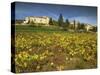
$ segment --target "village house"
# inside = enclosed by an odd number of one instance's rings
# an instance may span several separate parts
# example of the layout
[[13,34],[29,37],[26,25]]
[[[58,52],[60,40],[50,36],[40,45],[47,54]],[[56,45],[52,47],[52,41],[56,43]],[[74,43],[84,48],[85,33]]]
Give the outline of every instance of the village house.
[[39,24],[43,24],[48,26],[49,24],[49,20],[50,18],[46,16],[39,16],[41,17],[37,16],[28,16],[30,17],[26,17],[23,23],[24,24],[34,23]]
[[[88,32],[91,30],[93,30],[95,26],[94,26],[90,24],[84,23],[85,24],[84,29]],[[74,26],[74,21],[70,21],[70,26],[74,27],[76,31],[78,29],[78,25],[79,21],[75,21],[75,25]]]
[[85,28],[87,32],[90,30],[91,30],[96,26],[89,25],[91,24],[86,24]]

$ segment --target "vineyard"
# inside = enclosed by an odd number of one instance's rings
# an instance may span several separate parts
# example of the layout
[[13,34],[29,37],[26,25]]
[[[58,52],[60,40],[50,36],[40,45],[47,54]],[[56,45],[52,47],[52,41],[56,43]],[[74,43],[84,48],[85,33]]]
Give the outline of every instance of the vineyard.
[[70,70],[75,69],[85,69],[96,68],[97,66],[97,34],[95,33],[73,33],[61,31],[57,32],[52,31],[52,32],[34,32],[26,32],[20,31],[22,32],[17,31],[15,35],[15,46],[16,50],[15,59],[16,72],[18,73],[25,72],[29,72],[52,71]]

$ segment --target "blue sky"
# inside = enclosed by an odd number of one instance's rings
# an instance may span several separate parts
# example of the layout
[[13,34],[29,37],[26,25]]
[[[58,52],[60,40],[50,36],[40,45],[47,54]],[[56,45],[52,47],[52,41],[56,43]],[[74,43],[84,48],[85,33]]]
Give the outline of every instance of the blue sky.
[[16,7],[15,13],[16,17],[15,15],[15,19],[23,19],[27,16],[47,16],[51,17],[56,20],[57,20],[60,14],[62,14],[64,18],[65,19],[74,20],[74,19],[81,22],[92,24],[96,25],[97,23],[97,9],[96,7],[82,6],[65,5],[61,5],[47,4],[32,3],[30,3],[16,2],[15,9]]

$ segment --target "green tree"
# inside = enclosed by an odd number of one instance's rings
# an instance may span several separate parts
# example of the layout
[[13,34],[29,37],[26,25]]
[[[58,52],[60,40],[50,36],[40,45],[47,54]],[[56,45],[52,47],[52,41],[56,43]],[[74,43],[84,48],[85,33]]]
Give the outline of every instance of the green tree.
[[73,28],[75,31],[76,27],[75,26],[76,22],[74,19],[73,24]]
[[78,27],[77,25],[77,30],[80,30],[80,24],[81,26],[80,22],[77,23]]
[[52,20],[53,24],[53,25],[58,26],[58,21],[54,20]]
[[63,17],[61,13],[58,19],[58,25],[62,27],[63,27],[64,22],[63,21]]
[[68,19],[67,19],[66,18],[65,25],[67,28],[68,30],[70,23]]
[[65,30],[68,30],[70,23],[68,19],[67,18],[63,26],[64,31]]
[[53,22],[52,18],[50,18],[49,23],[49,25],[53,25]]
[[92,31],[95,32],[97,32],[97,26],[94,26]]
[[83,23],[80,24],[80,29],[84,29],[83,30],[85,29],[85,24]]

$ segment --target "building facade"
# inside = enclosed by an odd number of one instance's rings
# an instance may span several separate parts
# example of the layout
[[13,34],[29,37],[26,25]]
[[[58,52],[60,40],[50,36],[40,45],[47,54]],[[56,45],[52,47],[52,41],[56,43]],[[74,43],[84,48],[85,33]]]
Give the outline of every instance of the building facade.
[[40,24],[49,25],[49,20],[50,18],[46,16],[37,17],[35,16],[29,16],[31,17],[26,17],[23,23],[26,24],[35,23],[36,24]]

